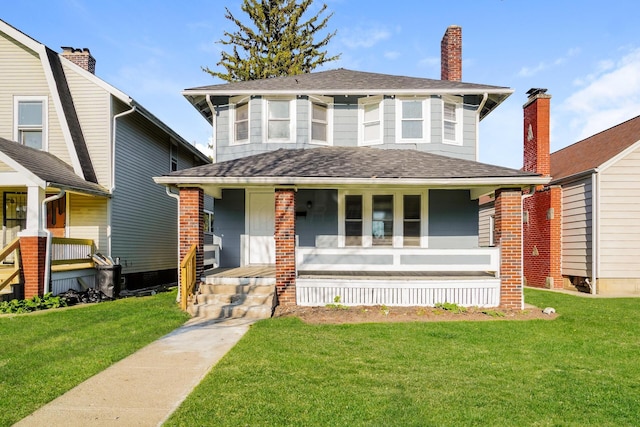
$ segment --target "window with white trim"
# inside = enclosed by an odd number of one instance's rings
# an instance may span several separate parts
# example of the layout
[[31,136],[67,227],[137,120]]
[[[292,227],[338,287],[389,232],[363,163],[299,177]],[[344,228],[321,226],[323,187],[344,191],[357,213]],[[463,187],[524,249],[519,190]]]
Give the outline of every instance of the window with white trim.
[[19,97],[14,97],[14,139],[18,142],[24,145],[41,150],[46,149],[47,133],[47,96],[21,96]]
[[237,145],[249,143],[249,137],[250,125],[249,121],[250,117],[250,98],[246,96],[239,96],[230,98],[229,121],[229,145]]
[[443,99],[443,142],[453,144],[462,144],[462,103],[453,99]]
[[405,194],[401,191],[384,192],[376,193],[369,191],[364,191],[360,194],[344,194],[340,196],[343,203],[342,220],[340,233],[344,236],[344,247],[426,247],[427,240],[425,234],[426,226],[425,222],[426,212],[426,194],[422,192]]
[[429,142],[429,105],[426,99],[420,98],[396,98],[396,132],[398,141],[410,143]]
[[382,97],[377,96],[375,97],[364,98],[359,100],[359,144],[364,145],[383,144],[383,101]]
[[295,99],[265,99],[265,133],[268,142],[295,142]]
[[176,143],[170,142],[170,170],[171,172],[179,170],[178,169],[178,146]]
[[330,113],[328,104],[313,101],[311,103],[311,142],[325,144],[329,143],[329,123]]

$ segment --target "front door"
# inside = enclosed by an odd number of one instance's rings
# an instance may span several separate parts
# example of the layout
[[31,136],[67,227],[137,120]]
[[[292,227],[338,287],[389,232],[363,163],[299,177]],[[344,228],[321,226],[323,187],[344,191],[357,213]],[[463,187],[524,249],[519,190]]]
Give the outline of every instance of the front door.
[[249,219],[249,264],[275,264],[275,241],[274,237],[275,223],[275,195],[273,191],[270,192],[254,192],[248,194],[247,215]]

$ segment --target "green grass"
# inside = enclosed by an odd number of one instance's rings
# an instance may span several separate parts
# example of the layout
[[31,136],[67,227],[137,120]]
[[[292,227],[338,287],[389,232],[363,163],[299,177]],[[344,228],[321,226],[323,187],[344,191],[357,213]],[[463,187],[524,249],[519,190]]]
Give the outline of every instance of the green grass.
[[180,312],[175,302],[176,292],[168,292],[149,297],[132,298],[66,309],[50,310],[23,315],[0,315],[0,418],[0,426],[11,425],[88,378],[181,325],[189,317],[184,313]]
[[640,415],[640,299],[592,299],[526,289],[526,301],[540,307],[553,306],[560,315],[556,320],[515,321],[337,325],[307,325],[293,318],[275,318],[257,323],[211,372],[166,423],[170,426],[240,425],[263,426],[283,425],[306,426],[320,425],[343,426],[557,426],[614,426],[637,425]]

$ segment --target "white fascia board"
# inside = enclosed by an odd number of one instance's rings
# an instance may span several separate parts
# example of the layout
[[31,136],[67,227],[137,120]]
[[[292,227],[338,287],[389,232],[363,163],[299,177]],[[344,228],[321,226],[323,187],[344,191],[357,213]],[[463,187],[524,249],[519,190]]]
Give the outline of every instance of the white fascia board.
[[62,55],[59,56],[64,65],[71,69],[76,73],[103,89],[126,104],[132,106],[133,99],[126,94],[98,77],[94,74],[84,69],[73,62],[69,60]]
[[10,182],[5,185],[18,184],[18,182],[26,182],[39,186],[37,187],[46,188],[47,183],[28,169],[23,166],[4,153],[0,151],[0,161],[4,163],[16,172],[1,172],[0,177],[10,176],[15,178],[20,177],[17,181]]
[[550,177],[516,177],[475,178],[404,179],[386,178],[322,178],[300,177],[191,177],[166,176],[162,177],[154,177],[154,182],[159,184],[180,186],[193,185],[226,185],[237,186],[256,185],[261,186],[265,185],[276,186],[280,185],[329,186],[442,186],[448,187],[453,186],[459,187],[492,186],[517,186],[544,185],[549,183]]
[[515,90],[508,88],[493,88],[437,89],[396,89],[392,88],[384,89],[364,89],[358,89],[340,90],[334,89],[302,90],[266,90],[262,91],[254,90],[207,90],[203,89],[195,90],[185,90],[181,93],[185,96],[204,96],[208,95],[221,96],[250,95],[286,95],[290,96],[295,95],[369,95],[373,96],[378,95],[412,96],[423,95],[465,95],[496,94],[512,94]]
[[640,147],[640,140],[634,143],[616,155],[605,162],[597,168],[598,171],[603,172],[608,168],[612,166],[619,161]]

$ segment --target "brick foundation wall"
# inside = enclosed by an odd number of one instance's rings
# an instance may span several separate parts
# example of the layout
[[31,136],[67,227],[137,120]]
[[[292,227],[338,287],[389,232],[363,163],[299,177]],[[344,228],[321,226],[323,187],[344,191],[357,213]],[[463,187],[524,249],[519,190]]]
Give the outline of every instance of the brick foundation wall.
[[24,285],[24,298],[28,299],[34,296],[42,296],[44,292],[45,253],[46,253],[46,237],[28,236],[20,238],[21,275],[22,282]]
[[528,221],[523,224],[523,234],[524,242],[523,246],[524,274],[528,286],[560,289],[563,288],[561,270],[561,203],[562,189],[555,186],[536,193],[532,196],[525,199],[524,204],[524,210],[528,216]]
[[295,249],[295,191],[287,189],[277,189],[275,192],[275,246],[276,268],[276,289],[279,305],[296,305],[296,272]]
[[180,261],[182,261],[193,244],[197,244],[196,265],[196,278],[200,278],[204,270],[204,193],[202,189],[198,188],[181,188],[180,193],[179,216],[179,239]]
[[495,237],[501,251],[501,262],[500,269],[501,287],[500,306],[507,308],[523,309],[522,275],[522,231],[521,189],[502,189],[496,191],[495,204]]

